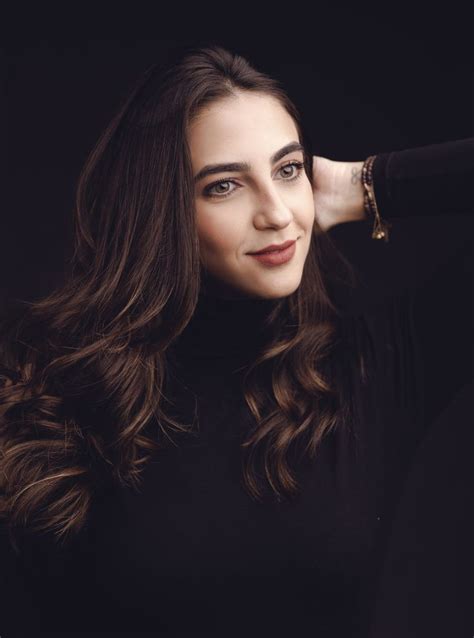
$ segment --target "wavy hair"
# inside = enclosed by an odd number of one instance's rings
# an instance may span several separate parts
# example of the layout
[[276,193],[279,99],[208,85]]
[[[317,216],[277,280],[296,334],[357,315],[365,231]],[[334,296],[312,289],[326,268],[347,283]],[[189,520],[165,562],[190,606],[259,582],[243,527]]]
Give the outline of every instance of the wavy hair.
[[[296,108],[278,81],[252,67],[247,59],[214,44],[189,49],[174,64],[156,64],[146,70],[124,100],[85,161],[77,182],[74,225],[74,251],[63,283],[46,296],[33,302],[21,301],[21,312],[2,320],[0,370],[0,516],[10,527],[52,533],[56,542],[63,543],[85,526],[95,493],[104,480],[138,489],[143,466],[174,432],[188,428],[166,414],[167,350],[185,328],[197,305],[202,278],[195,218],[193,177],[186,128],[205,106],[243,90],[274,96],[292,117],[305,150],[304,171],[313,185],[311,145]],[[331,374],[331,364],[342,340],[337,328],[339,314],[328,289],[337,272],[350,273],[350,266],[316,222],[300,286],[292,295],[280,300],[268,318],[270,340],[247,369],[243,396],[255,420],[242,446],[242,477],[249,494],[258,501],[263,495],[258,466],[261,451],[265,479],[278,499],[294,495],[299,490],[291,464],[291,451],[299,446],[301,454],[313,459],[324,436],[350,415],[338,374]],[[156,436],[146,436],[145,429],[148,423],[157,422]]]

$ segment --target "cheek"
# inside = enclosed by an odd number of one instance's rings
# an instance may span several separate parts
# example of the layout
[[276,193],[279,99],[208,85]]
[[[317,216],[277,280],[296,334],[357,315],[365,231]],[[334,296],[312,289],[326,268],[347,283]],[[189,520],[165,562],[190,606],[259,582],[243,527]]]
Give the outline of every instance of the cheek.
[[314,226],[315,222],[315,214],[314,205],[312,205],[307,209],[307,213],[305,217],[305,224],[306,228],[309,233],[311,232]]
[[197,210],[197,227],[199,239],[202,248],[208,252],[221,253],[231,253],[241,246],[245,236],[243,225],[237,216],[229,213],[229,211],[222,211],[222,215],[214,211],[211,213]]
[[301,227],[304,228],[307,233],[311,233],[315,222],[315,210],[313,197],[312,191],[305,198],[304,204],[301,209],[301,213],[299,217]]

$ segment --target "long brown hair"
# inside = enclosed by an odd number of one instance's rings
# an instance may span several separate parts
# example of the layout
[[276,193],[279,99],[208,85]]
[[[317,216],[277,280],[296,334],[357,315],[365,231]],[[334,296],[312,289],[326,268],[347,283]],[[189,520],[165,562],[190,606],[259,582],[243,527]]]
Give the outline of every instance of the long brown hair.
[[[173,432],[187,428],[167,415],[163,392],[167,369],[167,349],[185,328],[196,308],[201,282],[199,248],[194,216],[194,188],[186,131],[190,121],[208,104],[242,90],[274,96],[293,118],[305,151],[304,171],[313,185],[312,148],[296,108],[278,81],[253,68],[245,58],[214,45],[190,48],[174,65],[154,65],[143,74],[96,143],[79,176],[76,193],[74,250],[65,282],[43,299],[23,303],[20,314],[3,322],[0,368],[1,517],[13,527],[52,533],[61,543],[85,524],[97,486],[107,477],[119,485],[138,487],[144,464]],[[289,451],[304,440],[303,453],[313,458],[323,437],[349,414],[347,405],[325,365],[339,340],[337,328],[338,312],[326,285],[344,259],[316,223],[300,286],[291,296],[280,300],[268,320],[273,339],[249,367],[245,378],[244,397],[256,422],[242,445],[243,479],[250,495],[258,500],[262,493],[256,469],[258,450],[263,452],[264,476],[278,498],[296,493],[298,486],[289,462]],[[153,418],[159,425],[156,438],[145,436],[144,429]],[[270,380],[271,396],[263,390],[263,379]]]

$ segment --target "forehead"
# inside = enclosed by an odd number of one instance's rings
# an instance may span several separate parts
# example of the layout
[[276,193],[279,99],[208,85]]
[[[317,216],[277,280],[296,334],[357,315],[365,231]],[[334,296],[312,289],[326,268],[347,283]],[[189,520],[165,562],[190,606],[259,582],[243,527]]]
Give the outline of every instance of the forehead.
[[228,154],[230,148],[234,154],[238,153],[240,149],[247,154],[251,148],[270,154],[277,148],[294,139],[298,139],[297,128],[292,118],[283,106],[273,97],[261,94],[239,92],[235,97],[226,97],[202,109],[191,123],[188,129],[188,142],[193,156]]

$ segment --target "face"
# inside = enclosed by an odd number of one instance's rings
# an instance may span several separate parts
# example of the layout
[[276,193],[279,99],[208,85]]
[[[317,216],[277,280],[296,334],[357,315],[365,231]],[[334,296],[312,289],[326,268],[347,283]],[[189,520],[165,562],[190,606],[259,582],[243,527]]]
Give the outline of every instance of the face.
[[[237,97],[225,98],[200,111],[188,128],[188,139],[195,182],[195,204],[202,266],[228,295],[270,298],[280,298],[291,294],[298,288],[309,249],[315,216],[312,188],[303,166],[303,150],[286,146],[299,142],[295,122],[278,101],[268,95],[240,92]],[[293,255],[289,260],[279,264],[264,263],[249,254],[263,249],[272,244],[281,244],[295,239]],[[233,163],[246,166],[215,167],[211,175],[205,169],[212,165]]]

